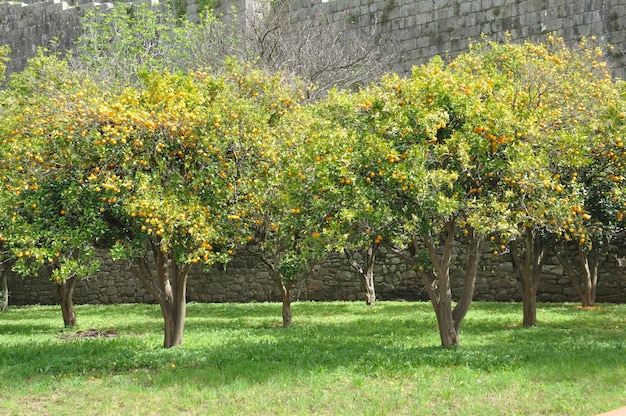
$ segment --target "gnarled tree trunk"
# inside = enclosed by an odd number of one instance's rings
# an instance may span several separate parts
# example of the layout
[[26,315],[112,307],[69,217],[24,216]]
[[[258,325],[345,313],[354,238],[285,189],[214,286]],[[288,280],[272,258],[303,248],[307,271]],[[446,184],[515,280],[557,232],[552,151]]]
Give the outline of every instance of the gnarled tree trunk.
[[[419,274],[423,281],[428,293],[436,314],[442,346],[449,349],[460,344],[459,333],[462,322],[470,306],[473,297],[478,261],[478,253],[482,237],[470,233],[468,248],[468,257],[465,272],[463,288],[461,296],[453,310],[449,270],[455,238],[455,223],[453,218],[445,224],[443,246],[439,255],[436,243],[433,236],[429,234],[422,237],[423,242],[427,249],[432,266],[432,271],[428,271],[414,257],[403,254],[399,250],[394,250],[407,263],[417,268]],[[413,252],[417,253],[419,249],[419,238],[414,236],[411,243]]]
[[291,291],[292,285],[288,284],[281,283],[282,303],[282,317],[283,327],[287,328],[288,327],[292,326],[291,296]]
[[590,307],[595,305],[595,300],[598,275],[598,270],[601,256],[600,251],[597,247],[592,246],[591,250],[587,251],[578,243],[576,257],[580,267],[577,269],[565,250],[561,249],[556,251],[556,256],[559,262],[568,276],[580,299],[583,307]]
[[9,302],[8,282],[7,275],[4,268],[0,262],[0,312],[5,311],[8,306]]
[[375,306],[376,297],[374,281],[374,267],[376,254],[380,245],[374,242],[368,247],[366,254],[366,261],[365,268],[362,267],[354,257],[353,253],[347,248],[343,249],[345,254],[352,267],[356,270],[361,278],[365,290],[366,300],[366,304],[370,306]]
[[465,268],[465,273],[461,295],[455,307],[452,312],[452,316],[455,328],[458,334],[462,322],[471,305],[475,288],[476,277],[479,258],[479,251],[483,240],[482,236],[475,234],[472,229],[469,234],[468,245],[468,256]]
[[526,227],[523,242],[523,247],[521,253],[515,241],[510,245],[510,253],[514,269],[522,287],[523,301],[523,327],[536,326],[536,320],[537,292],[540,275],[546,258],[548,249],[550,245],[551,237],[547,241],[543,241],[538,230]]
[[169,348],[182,345],[186,312],[186,290],[189,270],[191,269],[191,264],[177,265],[172,253],[165,253],[161,251],[157,244],[152,243],[151,247],[156,263],[156,273],[152,271],[144,258],[140,259],[136,265],[130,268],[131,273],[139,280],[159,304],[164,321],[164,347]]
[[76,315],[74,306],[73,301],[73,291],[77,281],[77,278],[73,276],[65,280],[58,285],[58,290],[60,298],[60,302],[64,324],[65,328],[76,327]]

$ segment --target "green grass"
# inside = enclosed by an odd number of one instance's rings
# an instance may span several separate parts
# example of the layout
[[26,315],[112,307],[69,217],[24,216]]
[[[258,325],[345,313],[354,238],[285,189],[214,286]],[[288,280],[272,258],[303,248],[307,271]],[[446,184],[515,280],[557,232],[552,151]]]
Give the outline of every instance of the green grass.
[[626,405],[626,305],[603,304],[594,310],[579,309],[573,304],[539,304],[537,328],[521,328],[521,305],[512,303],[475,303],[468,314],[461,333],[462,346],[451,351],[440,348],[435,316],[429,303],[379,302],[374,309],[357,302],[315,303],[294,303],[294,328],[280,329],[280,305],[275,303],[245,304],[189,304],[184,346],[167,350],[162,348],[162,324],[158,305],[77,306],[79,329],[117,330],[119,337],[102,339],[64,338],[60,308],[47,306],[15,307],[0,315],[0,415],[289,415],[592,415]]

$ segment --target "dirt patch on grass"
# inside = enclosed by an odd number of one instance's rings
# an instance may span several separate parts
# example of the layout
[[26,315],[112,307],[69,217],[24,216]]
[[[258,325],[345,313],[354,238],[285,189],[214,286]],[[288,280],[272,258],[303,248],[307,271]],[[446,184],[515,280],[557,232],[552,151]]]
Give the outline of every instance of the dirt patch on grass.
[[592,311],[597,310],[601,310],[604,308],[600,306],[588,306],[576,305],[573,309],[586,310]]
[[114,330],[110,330],[102,331],[95,329],[90,329],[86,330],[82,330],[75,333],[69,334],[64,334],[62,337],[63,340],[67,340],[79,338],[114,338],[119,336],[118,332]]

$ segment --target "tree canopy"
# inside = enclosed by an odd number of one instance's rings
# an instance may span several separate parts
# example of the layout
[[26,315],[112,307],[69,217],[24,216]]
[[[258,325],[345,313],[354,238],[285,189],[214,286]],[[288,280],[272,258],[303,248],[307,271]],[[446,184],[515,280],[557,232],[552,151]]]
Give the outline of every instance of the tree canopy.
[[[98,265],[94,254],[97,247],[124,261],[160,305],[165,323],[165,347],[182,343],[187,279],[192,266],[225,263],[243,246],[255,243],[283,292],[283,325],[291,324],[290,291],[295,281],[329,251],[345,252],[373,294],[372,269],[380,246],[396,253],[421,276],[436,312],[442,344],[447,347],[459,344],[459,330],[471,302],[482,242],[489,241],[494,257],[509,255],[523,287],[524,325],[536,324],[536,288],[546,256],[562,242],[578,244],[583,269],[596,244],[623,227],[625,205],[623,201],[625,104],[623,82],[612,78],[602,59],[602,49],[586,41],[571,49],[552,36],[545,44],[482,41],[449,63],[437,57],[404,78],[392,73],[359,90],[335,89],[322,99],[304,104],[307,93],[302,83],[230,59],[219,73],[206,68],[181,71],[136,67],[136,79],[95,79],[54,55],[35,58],[24,72],[13,76],[0,101],[1,241],[15,261],[14,269],[26,275],[45,266],[70,298],[75,279],[93,275]],[[460,299],[454,304],[451,293],[450,267],[463,267],[465,276]],[[463,266],[455,262],[455,246],[461,240],[469,249]],[[365,265],[359,264],[353,250],[365,253]],[[63,310],[71,316],[71,301]]]

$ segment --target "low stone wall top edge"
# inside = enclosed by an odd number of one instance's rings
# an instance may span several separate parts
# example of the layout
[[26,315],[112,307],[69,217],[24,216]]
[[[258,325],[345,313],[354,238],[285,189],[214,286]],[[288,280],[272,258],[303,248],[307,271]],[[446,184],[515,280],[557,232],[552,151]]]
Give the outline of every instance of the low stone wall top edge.
[[[92,1],[86,2],[82,2],[59,0],[48,0],[40,1],[20,2],[0,0],[0,11],[2,8],[17,9],[31,9],[44,8],[52,6],[63,10],[78,8],[104,8],[109,9],[115,7],[117,2],[98,2]],[[160,0],[140,0],[138,1],[126,1],[123,3],[128,3],[147,4],[152,7],[156,7],[161,4]]]

